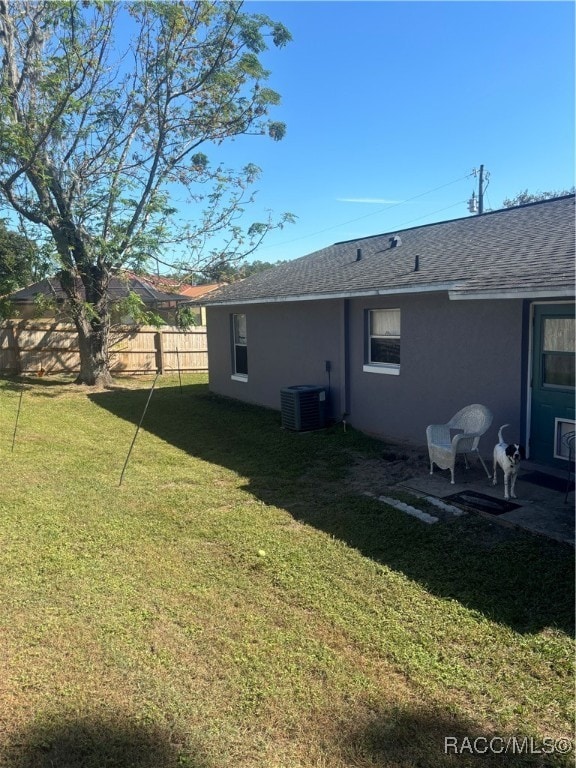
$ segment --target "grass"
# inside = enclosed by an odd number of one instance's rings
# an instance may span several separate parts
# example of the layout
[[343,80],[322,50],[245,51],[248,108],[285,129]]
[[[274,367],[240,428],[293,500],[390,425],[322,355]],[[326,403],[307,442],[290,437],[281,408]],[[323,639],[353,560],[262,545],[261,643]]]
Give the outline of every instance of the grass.
[[[345,476],[354,458],[382,456],[387,446],[340,426],[310,435],[281,431],[278,413],[213,396],[202,377],[188,376],[181,393],[176,378],[159,379],[121,486],[120,473],[148,395],[149,381],[120,381],[118,390],[96,394],[55,379],[26,383],[13,453],[11,447],[20,390],[17,381],[0,380],[0,456],[4,473],[0,502],[0,765],[9,768],[428,768],[503,764],[502,754],[445,754],[445,737],[455,737],[462,746],[477,738],[557,739],[573,737],[573,549],[560,544],[495,526],[473,515],[430,527],[374,500],[349,492]],[[568,766],[574,755],[506,754],[506,765]]]

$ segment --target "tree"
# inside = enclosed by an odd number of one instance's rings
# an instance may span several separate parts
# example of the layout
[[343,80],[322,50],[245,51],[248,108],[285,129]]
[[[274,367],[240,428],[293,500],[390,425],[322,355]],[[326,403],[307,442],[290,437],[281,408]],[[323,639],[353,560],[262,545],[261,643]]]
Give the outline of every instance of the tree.
[[[60,266],[59,275],[78,334],[81,362],[78,383],[106,385],[111,381],[108,365],[110,299],[107,290],[110,277],[124,267],[142,268],[150,258],[178,263],[190,268],[216,261],[241,259],[260,243],[266,232],[290,219],[289,215],[243,226],[245,205],[254,200],[250,191],[260,171],[254,164],[236,171],[210,160],[223,142],[237,136],[266,134],[278,141],[284,134],[285,126],[268,118],[270,108],[279,103],[279,94],[263,86],[269,74],[259,61],[269,42],[280,48],[291,39],[285,27],[264,15],[243,13],[241,2],[127,0],[122,3],[85,0],[0,0],[0,199],[53,240]],[[170,196],[183,194],[192,221],[183,221]]]
[[204,268],[200,273],[194,273],[190,276],[192,284],[205,285],[216,283],[231,283],[240,279],[239,272],[241,265],[240,263],[234,263],[227,259],[223,259],[215,260]]
[[570,190],[529,193],[527,189],[519,193],[514,197],[504,199],[503,206],[508,208],[539,201],[546,200],[566,195],[573,194],[576,192],[576,188],[572,187]]
[[223,260],[213,262],[201,273],[196,273],[191,276],[193,283],[199,285],[204,285],[214,283],[231,283],[282,264],[287,263],[286,260],[280,260],[276,262],[269,262],[258,260],[250,262],[245,261],[232,263],[230,261]]
[[280,265],[288,263],[288,260],[279,260],[275,262],[269,262],[258,260],[242,264],[241,274],[242,278],[248,277],[250,275],[259,273]]
[[12,309],[8,294],[46,276],[49,272],[53,265],[48,253],[23,234],[9,230],[5,222],[0,219],[0,318],[10,316]]
[[0,219],[0,296],[4,296],[35,281],[43,278],[48,274],[51,264],[49,257],[32,241],[22,234],[9,230],[5,222]]

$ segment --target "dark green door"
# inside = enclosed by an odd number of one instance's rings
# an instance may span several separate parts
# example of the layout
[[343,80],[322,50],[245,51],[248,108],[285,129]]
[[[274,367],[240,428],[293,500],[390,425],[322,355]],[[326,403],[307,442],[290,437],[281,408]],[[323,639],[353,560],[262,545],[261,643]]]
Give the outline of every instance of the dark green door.
[[532,387],[530,443],[530,458],[554,466],[564,468],[567,462],[557,457],[561,452],[561,435],[574,427],[575,411],[575,319],[573,304],[535,305],[534,318]]

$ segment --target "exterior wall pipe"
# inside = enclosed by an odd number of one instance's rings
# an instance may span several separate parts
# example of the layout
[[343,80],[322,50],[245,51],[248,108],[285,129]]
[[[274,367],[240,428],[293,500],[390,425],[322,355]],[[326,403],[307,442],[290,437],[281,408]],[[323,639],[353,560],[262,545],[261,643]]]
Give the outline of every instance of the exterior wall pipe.
[[350,394],[350,300],[345,298],[342,302],[342,311],[341,315],[342,319],[341,328],[341,377],[340,375],[342,395],[341,400],[342,416],[350,413],[350,405],[351,401]]

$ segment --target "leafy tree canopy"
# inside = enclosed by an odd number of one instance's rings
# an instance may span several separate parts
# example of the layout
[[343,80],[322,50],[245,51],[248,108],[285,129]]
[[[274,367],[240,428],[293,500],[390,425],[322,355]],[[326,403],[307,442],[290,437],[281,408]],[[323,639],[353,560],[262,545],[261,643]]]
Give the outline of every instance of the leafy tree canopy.
[[[143,267],[150,257],[191,270],[213,262],[239,260],[256,248],[269,230],[290,220],[290,215],[244,224],[246,207],[253,201],[252,188],[261,170],[253,164],[232,170],[219,161],[220,144],[241,135],[267,135],[276,141],[284,137],[285,125],[269,118],[269,111],[281,101],[279,95],[265,84],[269,74],[259,59],[269,45],[283,47],[291,37],[283,25],[260,13],[244,13],[242,2],[173,2],[169,0],[110,2],[95,0],[0,0],[0,198],[26,221],[50,235],[58,255],[62,285],[67,294],[78,332],[81,357],[81,383],[109,383],[107,356],[110,309],[107,287],[110,276],[125,266]],[[186,216],[178,211],[186,205]]]
[[533,202],[541,201],[555,198],[570,194],[574,194],[576,192],[576,188],[574,186],[568,190],[554,191],[531,193],[526,189],[522,192],[518,193],[515,197],[504,199],[503,204],[504,207],[513,207]]
[[213,263],[200,273],[196,273],[192,275],[191,280],[194,284],[203,285],[214,283],[231,283],[282,264],[287,263],[284,259],[276,262],[269,262],[258,260],[250,262],[245,261],[234,263],[225,260],[221,260]]
[[43,278],[48,274],[53,264],[48,254],[44,251],[33,241],[24,235],[10,230],[5,221],[0,220],[0,296],[3,296]]

